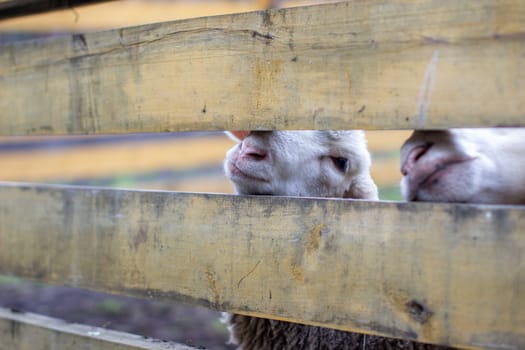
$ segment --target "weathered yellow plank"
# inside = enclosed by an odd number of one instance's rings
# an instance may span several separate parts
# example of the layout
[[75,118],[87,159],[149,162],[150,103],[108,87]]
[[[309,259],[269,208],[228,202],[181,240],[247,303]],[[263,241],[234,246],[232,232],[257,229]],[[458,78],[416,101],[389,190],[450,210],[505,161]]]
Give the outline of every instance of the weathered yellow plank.
[[372,153],[377,152],[398,152],[405,140],[409,138],[413,130],[408,131],[406,130],[390,130],[386,131],[382,130],[375,130],[373,131],[367,131],[366,135],[368,146],[368,148]]
[[371,174],[374,181],[379,187],[386,186],[392,186],[399,185],[401,180],[401,175],[399,163],[399,158],[392,158],[390,159],[379,159],[372,164],[371,170]]
[[[63,10],[7,19],[0,21],[0,30],[8,32],[18,31],[41,32],[79,32],[118,28],[160,22],[207,16],[212,16],[260,10],[272,7],[293,7],[332,2],[337,2],[337,0],[244,0],[240,1],[222,0],[203,0],[199,1],[187,0],[172,1],[156,0],[119,0],[99,3],[92,5],[77,7]],[[119,13],[119,16],[114,16],[114,13]]]
[[129,350],[133,349],[166,350],[195,350],[194,348],[179,344],[152,339],[148,339],[141,336],[90,326],[67,323],[61,320],[30,313],[15,313],[0,307],[0,350],[60,350],[71,349],[94,350]]
[[65,8],[103,1],[111,1],[109,0],[35,0],[0,0],[0,19],[8,18],[42,12]]
[[74,147],[49,149],[45,147],[39,149],[14,152],[0,152],[0,180],[7,181],[67,181],[117,175],[150,172],[169,169],[186,170],[201,166],[220,165],[227,150],[233,145],[233,141],[223,135],[191,138],[178,138],[158,140],[138,140],[119,143],[93,144]]
[[[33,182],[54,181],[68,181],[144,173],[170,169],[185,170],[208,166],[220,167],[226,151],[235,143],[224,135],[198,136],[192,138],[186,138],[133,140],[129,142],[113,143],[100,143],[68,147],[45,147],[14,152],[10,151],[0,152],[0,181],[29,181]],[[375,157],[371,169],[373,178],[379,186],[397,184],[401,179],[399,160],[396,155],[402,143],[410,134],[405,131],[376,131],[367,133],[369,147],[372,152],[389,152]],[[232,188],[227,179],[211,174],[205,178],[185,179],[169,188],[180,191],[223,192],[231,193]],[[8,143],[25,142],[36,139],[42,141],[39,137],[0,138],[0,142]],[[159,188],[159,184],[153,184],[152,188]],[[49,146],[54,144],[50,141]]]
[[[267,1],[256,0],[231,1],[227,0],[181,1],[145,0],[122,0],[116,1],[103,2],[88,6],[74,7],[74,12],[70,9],[37,14],[30,16],[10,18],[0,21],[0,30],[9,32],[19,31],[75,32],[120,28],[127,26],[133,26],[152,23],[198,17],[220,15],[266,9]],[[315,1],[297,0],[284,0],[279,5],[303,3],[311,3]],[[113,14],[119,12],[119,17]]]
[[525,207],[375,202],[342,200],[190,194],[8,184],[0,187],[0,273],[10,273],[37,280],[138,296],[180,300],[224,310],[324,325],[344,329],[438,343],[493,349],[520,349],[525,347]]
[[247,129],[441,128],[455,126],[525,125],[525,57],[523,53],[523,34],[525,30],[525,4],[522,0],[461,2],[453,0],[381,1],[359,1],[194,19],[79,35],[46,41],[31,41],[4,47],[0,53],[0,133],[4,135],[84,133],[116,133],[141,131]]

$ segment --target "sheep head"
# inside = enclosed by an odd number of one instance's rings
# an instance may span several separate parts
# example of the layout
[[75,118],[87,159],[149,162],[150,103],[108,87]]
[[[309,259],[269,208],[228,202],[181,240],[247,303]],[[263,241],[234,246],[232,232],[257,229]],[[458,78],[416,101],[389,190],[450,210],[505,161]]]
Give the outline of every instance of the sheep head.
[[492,128],[490,129],[455,129],[436,131],[415,131],[401,148],[401,171],[403,175],[401,183],[401,191],[405,199],[415,201],[437,201],[510,204],[525,204],[525,168],[523,160],[525,159],[525,129],[513,128]]
[[240,194],[327,197],[340,197],[370,199],[377,199],[377,188],[370,175],[371,158],[367,149],[365,136],[362,131],[236,131],[228,134],[239,142],[227,152],[224,167],[226,175],[234,184],[236,191]]

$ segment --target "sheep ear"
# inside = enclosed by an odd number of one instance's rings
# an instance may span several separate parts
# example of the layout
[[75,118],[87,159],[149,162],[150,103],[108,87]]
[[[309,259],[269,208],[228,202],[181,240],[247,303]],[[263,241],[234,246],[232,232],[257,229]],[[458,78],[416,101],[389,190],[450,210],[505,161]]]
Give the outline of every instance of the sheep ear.
[[225,132],[229,137],[235,141],[239,142],[245,139],[250,133],[251,132],[246,130],[243,130],[239,131],[225,131]]
[[355,178],[352,184],[349,189],[345,192],[343,196],[344,198],[365,199],[374,200],[378,200],[378,189],[370,175],[366,174],[365,175],[361,175]]

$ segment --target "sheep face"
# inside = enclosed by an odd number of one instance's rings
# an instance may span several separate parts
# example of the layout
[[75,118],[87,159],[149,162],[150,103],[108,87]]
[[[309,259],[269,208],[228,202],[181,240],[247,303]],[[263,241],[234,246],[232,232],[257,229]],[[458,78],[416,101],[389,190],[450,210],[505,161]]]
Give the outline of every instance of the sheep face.
[[227,152],[224,167],[226,175],[234,184],[236,191],[240,194],[330,197],[344,197],[370,199],[377,199],[377,190],[369,171],[371,161],[366,145],[366,140],[363,131],[256,131],[248,132],[241,131],[230,133],[239,143]]
[[453,129],[441,131],[415,131],[401,148],[401,169],[403,176],[401,183],[402,193],[406,200],[514,204],[525,204],[525,168],[523,161],[525,154],[525,129],[507,128],[494,128],[492,129]]

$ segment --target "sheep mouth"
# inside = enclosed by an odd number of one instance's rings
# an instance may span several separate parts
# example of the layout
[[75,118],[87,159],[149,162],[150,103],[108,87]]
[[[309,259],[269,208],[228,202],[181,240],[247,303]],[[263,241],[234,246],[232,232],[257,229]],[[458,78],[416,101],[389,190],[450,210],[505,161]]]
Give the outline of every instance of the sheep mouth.
[[408,177],[409,192],[409,196],[408,200],[414,201],[418,201],[418,194],[420,190],[429,189],[439,185],[443,178],[455,168],[469,162],[474,161],[478,157],[463,157],[461,158],[454,158],[445,160],[441,159],[435,161],[422,167],[413,169],[414,173]]
[[246,180],[249,180],[261,182],[269,182],[269,181],[261,177],[254,175],[248,173],[240,169],[235,163],[232,162],[229,164],[229,168],[230,172],[234,177]]

